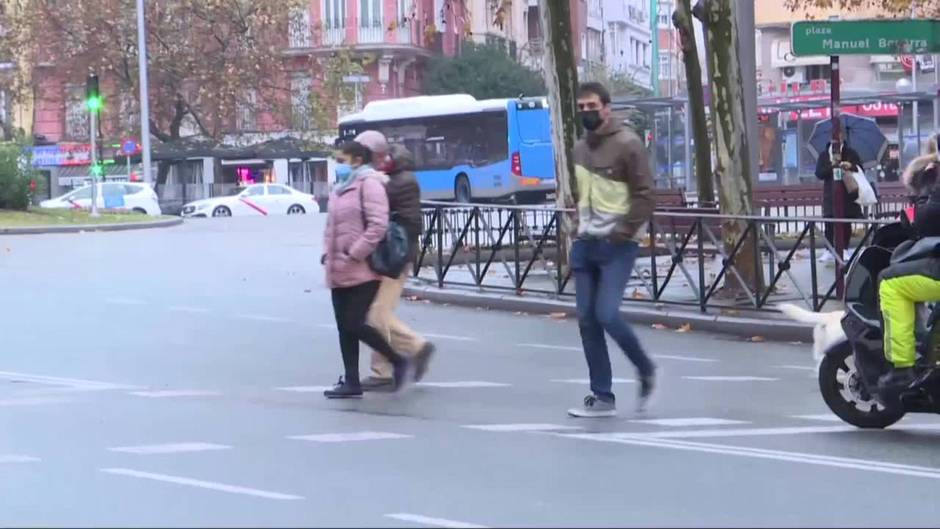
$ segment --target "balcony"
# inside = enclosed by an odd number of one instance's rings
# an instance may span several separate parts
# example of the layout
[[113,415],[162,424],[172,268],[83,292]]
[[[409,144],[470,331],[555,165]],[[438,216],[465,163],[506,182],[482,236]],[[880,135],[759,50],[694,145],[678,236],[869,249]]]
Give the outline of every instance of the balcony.
[[370,23],[364,20],[361,24],[357,24],[358,38],[356,43],[363,44],[370,44],[381,43],[385,41],[385,27],[380,23]]
[[325,46],[338,46],[343,45],[346,39],[346,28],[342,26],[336,27],[324,27],[322,31],[322,44]]

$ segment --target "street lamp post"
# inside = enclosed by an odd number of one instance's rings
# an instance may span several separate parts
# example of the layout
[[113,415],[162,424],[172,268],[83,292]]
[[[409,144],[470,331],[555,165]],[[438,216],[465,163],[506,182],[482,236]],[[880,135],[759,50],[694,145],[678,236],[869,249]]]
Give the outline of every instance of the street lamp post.
[[149,104],[148,75],[145,19],[145,9],[144,0],[136,0],[138,40],[138,55],[140,98],[141,141],[142,151],[143,177],[145,183],[153,185],[151,162],[151,152],[149,122],[150,121]]

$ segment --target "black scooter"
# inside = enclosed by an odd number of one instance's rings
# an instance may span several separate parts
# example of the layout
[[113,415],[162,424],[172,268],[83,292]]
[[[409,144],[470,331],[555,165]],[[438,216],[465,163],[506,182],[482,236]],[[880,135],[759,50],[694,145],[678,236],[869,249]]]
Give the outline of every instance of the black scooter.
[[885,428],[897,422],[907,413],[940,413],[940,370],[937,363],[940,351],[940,303],[934,303],[933,307],[919,306],[916,329],[917,353],[914,383],[899,392],[882,391],[877,380],[893,368],[884,355],[884,339],[878,301],[878,274],[889,266],[893,250],[910,237],[910,226],[904,221],[882,226],[874,233],[872,244],[863,250],[851,265],[847,274],[844,300],[847,312],[841,322],[848,340],[830,347],[819,365],[818,378],[821,393],[828,407],[843,421],[861,428]]

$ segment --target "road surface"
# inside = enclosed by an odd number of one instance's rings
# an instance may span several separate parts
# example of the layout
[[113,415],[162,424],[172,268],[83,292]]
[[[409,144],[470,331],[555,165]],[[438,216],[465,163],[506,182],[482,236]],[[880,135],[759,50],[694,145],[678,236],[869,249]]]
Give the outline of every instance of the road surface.
[[569,419],[564,412],[587,394],[586,371],[574,321],[409,302],[400,311],[408,322],[435,340],[440,349],[425,383],[400,395],[373,395],[356,402],[325,401],[320,391],[337,380],[341,366],[329,302],[318,261],[323,217],[207,219],[164,230],[97,234],[0,237],[0,348],[0,526],[319,526],[456,527],[495,526],[936,526],[940,509],[932,491],[940,485],[940,420],[912,416],[888,431],[857,431],[834,420],[819,398],[807,345],[750,342],[700,333],[643,328],[639,332],[662,369],[658,397],[647,415],[633,414],[634,372],[623,357],[613,359],[621,416],[610,420]]

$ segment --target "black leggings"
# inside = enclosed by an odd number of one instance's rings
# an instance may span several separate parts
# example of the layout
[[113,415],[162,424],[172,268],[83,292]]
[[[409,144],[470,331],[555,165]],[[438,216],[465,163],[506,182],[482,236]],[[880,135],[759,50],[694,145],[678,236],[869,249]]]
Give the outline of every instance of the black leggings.
[[385,357],[394,365],[401,365],[405,359],[395,352],[383,335],[374,328],[367,324],[367,315],[380,287],[380,281],[372,281],[352,287],[331,289],[332,299],[345,371],[345,383],[353,385],[359,385],[359,341],[363,342]]

